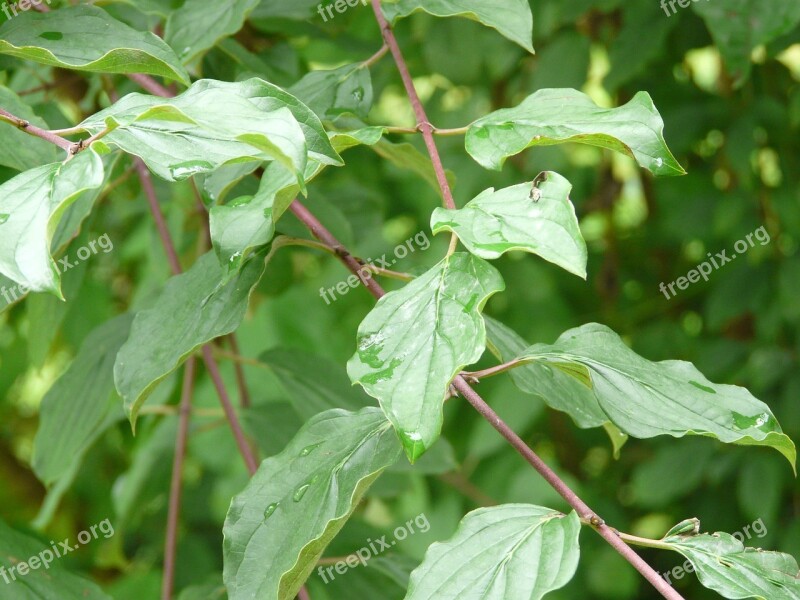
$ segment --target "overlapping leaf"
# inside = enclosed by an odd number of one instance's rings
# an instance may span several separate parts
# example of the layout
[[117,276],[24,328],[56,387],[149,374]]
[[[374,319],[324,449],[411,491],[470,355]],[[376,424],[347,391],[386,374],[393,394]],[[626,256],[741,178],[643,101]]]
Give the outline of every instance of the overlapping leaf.
[[152,33],[144,31],[138,31],[115,19],[102,9],[85,4],[44,12],[30,11],[20,13],[0,26],[0,53],[53,66],[82,71],[105,73],[142,73],[159,76],[189,84],[189,76],[177,56],[165,42]]
[[34,291],[50,291],[60,296],[60,279],[58,269],[50,254],[51,241],[58,221],[71,204],[83,194],[100,188],[104,181],[104,169],[102,160],[92,149],[80,153],[65,163],[53,163],[23,172],[0,186],[0,272],[17,283]]
[[573,205],[568,197],[572,187],[565,178],[554,172],[545,172],[543,181],[517,185],[496,191],[492,188],[487,189],[461,209],[455,210],[437,208],[431,218],[431,227],[434,234],[444,231],[454,231],[470,252],[482,258],[494,259],[511,250],[522,250],[533,253],[585,279],[586,275],[587,252]]
[[618,108],[608,109],[597,106],[587,95],[572,89],[543,89],[526,98],[519,106],[494,112],[476,121],[469,127],[465,141],[467,150],[477,162],[487,168],[499,170],[507,157],[517,154],[530,146],[549,145],[566,142],[576,142],[610,149],[635,158],[639,164],[656,175],[681,175],[686,173],[670,152],[663,137],[664,124],[649,95],[644,92],[637,93],[631,101]]
[[384,411],[397,430],[409,458],[413,462],[429,448],[440,434],[443,415],[443,402],[450,382],[463,367],[478,360],[485,349],[485,328],[481,310],[490,296],[505,288],[501,276],[488,262],[467,253],[455,253],[401,289],[384,295],[358,328],[357,351],[348,363],[348,372],[352,381],[363,386],[367,393],[378,399]]
[[[168,99],[139,94],[128,95],[110,107],[85,120],[80,126],[94,134],[107,129],[113,130],[101,140],[142,158],[151,170],[168,181],[185,179],[193,175],[211,172],[227,164],[276,160],[281,163],[295,175],[300,185],[304,185],[302,177],[311,149],[306,143],[306,130],[317,146],[312,152],[329,150],[335,155],[319,122],[311,111],[295,100],[296,107],[283,100],[292,98],[277,88],[273,88],[287,98],[259,96],[259,91],[269,89],[270,84],[257,79],[234,84],[201,80],[180,96]],[[305,119],[305,131],[294,115],[292,107]],[[325,156],[328,162],[334,162],[337,158]]]
[[620,430],[634,437],[648,438],[660,435],[679,437],[689,434],[713,437],[727,443],[773,447],[785,456],[794,467],[797,454],[793,442],[784,434],[768,406],[754,397],[743,387],[711,383],[691,363],[680,361],[651,362],[641,357],[628,348],[616,333],[601,324],[588,324],[566,332],[552,345],[538,344],[527,349],[519,356],[520,360],[548,365],[565,373],[592,389],[601,409]]
[[744,547],[740,541],[730,534],[717,532],[713,534],[694,534],[670,535],[662,540],[663,544],[686,557],[692,564],[699,580],[706,587],[715,591],[725,598],[734,599],[779,600],[800,600],[800,569],[795,559],[787,554]]
[[224,272],[212,251],[199,259],[187,272],[170,279],[153,307],[137,314],[132,326],[130,336],[117,355],[114,373],[116,387],[123,400],[131,422],[135,423],[139,408],[158,383],[180,366],[193,352],[209,341],[235,331],[243,319],[251,291],[264,272],[264,261],[259,257],[254,257],[232,278],[223,285]]
[[333,119],[343,114],[349,113],[365,119],[373,103],[373,92],[370,71],[359,64],[353,64],[330,70],[319,70],[310,72],[288,90],[304,102],[322,118]]
[[525,0],[389,0],[381,3],[387,19],[392,22],[418,11],[423,11],[438,17],[462,16],[476,21],[495,29],[505,37],[533,53],[532,39],[533,33],[533,18],[529,2]]
[[378,408],[367,408],[356,413],[339,410],[331,410],[312,417],[282,453],[264,461],[243,492],[233,499],[224,527],[224,577],[230,599],[292,600],[314,568],[325,547],[342,528],[368,488],[383,471],[398,460],[401,452],[397,437]]
[[412,574],[406,600],[436,600],[444,598],[457,598],[461,600],[539,600],[551,591],[561,588],[573,577],[579,560],[579,546],[580,520],[574,511],[568,515],[544,507],[521,504],[508,504],[475,510],[464,517],[455,535],[448,541],[431,545],[422,563]]

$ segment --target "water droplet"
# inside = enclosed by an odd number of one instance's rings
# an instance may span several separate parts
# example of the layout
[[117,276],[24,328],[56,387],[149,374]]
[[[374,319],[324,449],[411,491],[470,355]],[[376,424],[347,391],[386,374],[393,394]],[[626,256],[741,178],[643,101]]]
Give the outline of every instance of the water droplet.
[[264,514],[264,519],[268,519],[275,511],[278,507],[280,503],[272,503],[266,507]]
[[47,40],[56,41],[60,40],[64,37],[62,32],[44,32],[40,34],[39,33],[39,37]]
[[299,502],[304,496],[310,487],[310,484],[305,484],[296,489],[293,498],[294,502]]
[[202,173],[212,171],[214,167],[210,162],[196,160],[194,161],[189,161],[171,166],[169,169],[172,177],[177,180],[185,179],[199,173]]
[[10,216],[9,214],[3,213],[4,214],[0,214],[0,225],[4,224],[5,223],[9,220]]
[[364,89],[361,87],[357,87],[359,88],[354,89],[352,93],[353,98],[358,102],[362,101],[364,97]]
[[307,446],[308,447],[303,448],[300,454],[301,458],[309,455],[310,454],[320,446],[324,443],[323,442],[319,442],[319,443]]
[[242,252],[236,252],[230,257],[229,261],[232,263],[234,262],[242,256]]
[[657,157],[655,162],[657,167],[660,168],[664,165],[664,162],[662,158],[661,157]]

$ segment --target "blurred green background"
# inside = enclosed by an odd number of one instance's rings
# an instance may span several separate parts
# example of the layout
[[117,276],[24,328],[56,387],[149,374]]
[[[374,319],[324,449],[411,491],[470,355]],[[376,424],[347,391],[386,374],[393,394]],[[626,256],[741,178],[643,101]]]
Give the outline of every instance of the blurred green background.
[[[557,170],[574,184],[572,196],[590,252],[587,283],[529,255],[512,254],[497,261],[508,289],[490,300],[486,311],[532,342],[553,342],[563,330],[593,321],[610,325],[640,354],[651,360],[691,360],[711,381],[744,385],[770,406],[789,437],[800,441],[800,26],[782,27],[784,1],[710,0],[667,15],[655,0],[533,0],[535,57],[477,22],[414,15],[395,29],[432,123],[441,128],[461,127],[495,109],[514,106],[539,88],[568,87],[583,90],[602,106],[620,106],[640,90],[649,92],[664,119],[666,141],[689,175],[657,181],[630,159],[594,148],[570,145],[533,149],[509,160],[501,173],[485,171],[466,154],[461,137],[436,138],[460,206],[485,189],[530,181],[542,170]],[[149,306],[169,272],[137,181],[124,163],[118,165],[119,182],[103,199],[68,252],[107,232],[116,248],[65,274],[66,305],[39,295],[0,314],[0,518],[43,539],[62,539],[108,517],[118,533],[66,558],[68,565],[88,573],[119,600],[158,597],[175,417],[144,416],[134,439],[121,414],[49,493],[30,470],[41,400],[91,330],[119,313]],[[479,392],[606,521],[623,531],[656,539],[683,518],[699,517],[704,531],[738,532],[760,519],[767,531],[745,543],[800,556],[800,487],[782,456],[768,449],[727,446],[705,438],[630,440],[616,460],[603,430],[581,431],[567,418],[517,390],[506,376],[481,382]],[[450,537],[464,513],[486,503],[525,502],[566,509],[564,503],[465,402],[447,402],[444,440],[417,469],[398,467],[382,477],[326,555],[344,555],[424,512],[432,527],[407,539],[370,568],[353,570],[326,586],[313,576],[309,584],[313,598],[403,598],[403,577],[420,561],[429,543]],[[308,416],[295,408],[326,395],[367,399],[349,386],[343,365],[353,352],[356,328],[374,302],[361,288],[328,305],[318,292],[347,278],[339,262],[309,249],[281,250],[270,264],[239,333],[242,354],[265,364],[245,366],[255,405],[244,419],[265,455],[277,453]],[[329,170],[310,186],[308,205],[356,255],[378,257],[428,227],[431,210],[440,204],[419,136],[391,136],[376,149],[349,149],[343,169]],[[241,32],[209,53],[201,65],[203,77],[232,80],[256,75],[288,88],[308,72],[363,61],[381,46],[372,10],[360,4],[325,24],[310,1],[263,0]],[[212,411],[194,420],[187,467],[177,574],[185,598],[211,598],[221,582],[221,526],[231,498],[248,480],[228,430]],[[52,127],[68,127],[104,105],[101,80],[0,58],[2,83],[20,93],[55,77],[62,86],[25,95]],[[569,586],[548,596],[556,600],[659,598],[598,536],[584,530],[579,571]],[[415,122],[394,65],[388,56],[372,68],[373,102],[367,122],[413,128]],[[185,263],[196,256],[199,223],[189,185],[156,184]],[[771,238],[669,300],[659,290],[716,252],[733,252],[734,244],[763,225]],[[440,259],[448,239],[440,235],[429,249],[408,255],[395,268],[420,273]],[[144,30],[156,21],[134,3],[103,3],[114,15]],[[642,555],[661,572],[682,563],[680,556],[645,550]],[[688,575],[675,584],[687,598],[715,598]],[[209,379],[199,380],[196,406],[218,408]],[[153,404],[176,402],[175,377],[161,385]],[[308,235],[289,214],[277,226],[285,234]],[[226,361],[223,372],[233,388],[233,367]],[[136,91],[132,83],[120,80],[121,91]],[[0,182],[15,173],[1,167]],[[248,192],[246,182],[231,197]]]

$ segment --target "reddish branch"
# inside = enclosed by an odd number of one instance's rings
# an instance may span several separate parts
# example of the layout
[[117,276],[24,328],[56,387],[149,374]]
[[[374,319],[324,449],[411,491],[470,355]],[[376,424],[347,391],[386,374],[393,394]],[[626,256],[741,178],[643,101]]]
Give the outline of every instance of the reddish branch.
[[162,588],[162,600],[171,600],[174,586],[174,582],[178,523],[179,523],[183,467],[186,450],[193,392],[196,361],[194,357],[190,357],[187,361],[185,367],[180,406],[178,431],[176,439],[170,490],[168,518],[166,534]]

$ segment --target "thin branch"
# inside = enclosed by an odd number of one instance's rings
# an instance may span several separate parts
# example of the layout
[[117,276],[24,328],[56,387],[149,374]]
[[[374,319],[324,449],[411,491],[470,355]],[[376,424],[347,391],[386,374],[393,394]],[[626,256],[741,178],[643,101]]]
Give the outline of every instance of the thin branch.
[[154,95],[164,97],[170,97],[174,96],[171,90],[157,82],[156,80],[145,74],[133,73],[126,76],[147,91]]
[[[241,408],[246,409],[251,406],[251,399],[241,362],[234,362],[234,367],[240,399],[240,404]],[[227,339],[232,351],[236,356],[241,354],[236,336],[233,334],[229,334]]]
[[213,356],[210,345],[207,345],[202,348],[202,353],[205,364],[220,398],[221,402],[235,439],[238,448],[244,459],[250,475],[253,475],[258,469],[258,463],[242,429],[235,410],[226,390],[217,364]]
[[407,93],[417,119],[417,125],[422,133],[427,148],[432,161],[437,180],[443,195],[444,204],[446,208],[452,209],[456,208],[452,193],[446,175],[445,170],[433,137],[433,127],[430,122],[417,92],[411,75],[390,25],[384,16],[381,9],[380,0],[372,0],[373,9],[380,26],[384,41],[388,46],[393,56],[403,81]]
[[196,360],[193,355],[187,360],[184,370],[184,377],[180,408],[178,431],[175,443],[175,448],[171,481],[167,527],[165,539],[165,549],[161,600],[171,600],[174,587],[177,540],[177,532],[180,514],[180,507],[182,491],[182,477],[191,411],[191,401],[193,393]]
[[40,128],[32,124],[28,121],[15,116],[0,107],[0,120],[7,122],[24,132],[49,142],[71,153],[76,145],[75,143],[49,131]]

